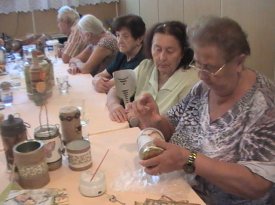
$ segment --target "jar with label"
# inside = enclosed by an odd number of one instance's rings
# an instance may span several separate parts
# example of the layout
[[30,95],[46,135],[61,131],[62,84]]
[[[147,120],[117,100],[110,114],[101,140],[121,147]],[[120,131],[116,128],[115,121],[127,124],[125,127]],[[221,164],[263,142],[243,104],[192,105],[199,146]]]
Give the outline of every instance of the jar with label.
[[63,140],[65,145],[70,142],[74,140],[81,139],[83,139],[82,134],[82,128],[80,118],[81,113],[79,109],[77,107],[73,106],[65,106],[61,108],[59,112],[59,117],[61,125],[62,134]]
[[61,136],[58,127],[55,125],[42,125],[34,129],[34,137],[35,139],[43,142],[44,144],[44,149],[46,156],[46,161],[48,165],[48,167],[50,171],[58,169],[62,164],[62,157],[63,147],[61,139]]
[[7,82],[5,81],[0,84],[1,93],[0,91],[0,97],[3,104],[7,107],[7,106],[11,106],[13,102],[13,95],[12,86],[10,82]]
[[22,119],[17,117],[12,116],[14,115],[9,115],[7,120],[4,120],[1,124],[1,132],[3,144],[5,152],[6,159],[7,165],[8,170],[11,170],[13,165],[14,158],[13,153],[13,146],[20,142],[27,140],[27,132],[26,125],[29,125],[25,123],[24,123]]
[[158,155],[164,151],[162,148],[156,146],[153,141],[155,140],[153,139],[159,139],[164,141],[165,139],[162,133],[158,130],[154,128],[147,128],[143,130],[142,130],[139,135],[137,139],[138,151],[140,159],[145,160],[154,157]]

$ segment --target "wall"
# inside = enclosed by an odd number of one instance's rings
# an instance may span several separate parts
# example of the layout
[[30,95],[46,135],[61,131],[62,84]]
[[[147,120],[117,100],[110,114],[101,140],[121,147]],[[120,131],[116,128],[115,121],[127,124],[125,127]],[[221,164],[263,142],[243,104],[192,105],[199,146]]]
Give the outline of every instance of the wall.
[[[6,14],[0,14],[0,33],[4,32],[12,37],[16,37],[20,38],[28,34],[37,33],[41,33],[52,34],[59,33],[56,22],[57,10],[53,9],[45,11],[35,11],[32,13],[30,12],[26,13],[22,12]],[[81,6],[76,8],[79,13],[84,14],[92,14],[94,15],[103,21],[110,19],[116,16],[116,3],[111,3],[109,4],[105,3],[100,4],[83,6]]]
[[247,61],[247,65],[263,73],[271,79],[275,80],[275,1],[273,0],[192,0],[120,0],[119,10],[119,14],[123,14],[132,13],[140,15],[144,20],[148,28],[155,23],[159,21],[170,20],[178,20],[183,21],[188,25],[201,16],[206,15],[210,15],[227,16],[237,21],[241,25],[248,35],[248,39],[251,47],[252,53]]

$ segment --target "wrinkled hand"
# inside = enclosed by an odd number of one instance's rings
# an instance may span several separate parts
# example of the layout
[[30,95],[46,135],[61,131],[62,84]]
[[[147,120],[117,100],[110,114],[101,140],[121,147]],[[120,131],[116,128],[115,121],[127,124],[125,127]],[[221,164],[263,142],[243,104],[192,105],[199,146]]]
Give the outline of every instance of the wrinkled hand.
[[124,122],[127,121],[127,116],[126,111],[123,107],[122,105],[118,104],[117,105],[113,105],[109,110],[109,114],[112,121],[120,122]]
[[127,112],[131,113],[131,112],[138,118],[141,123],[145,125],[151,122],[153,122],[157,119],[158,119],[160,115],[159,112],[158,107],[156,103],[151,95],[147,93],[144,94],[137,100],[131,103],[128,103],[127,106]]
[[76,63],[74,62],[70,62],[69,65],[69,69],[67,70],[68,72],[69,73],[73,75],[80,73],[81,73],[81,70],[78,68]]
[[158,175],[162,173],[166,173],[182,169],[184,164],[185,164],[189,155],[189,151],[186,149],[174,144],[168,143],[164,141],[157,139],[153,141],[157,147],[161,147],[165,150],[159,155],[155,157],[145,160],[141,160],[140,163],[144,168],[145,166],[145,172],[151,175]]
[[93,84],[95,88],[96,91],[100,93],[107,93],[113,85],[113,84],[110,80],[110,79],[103,77],[98,76],[93,79]]

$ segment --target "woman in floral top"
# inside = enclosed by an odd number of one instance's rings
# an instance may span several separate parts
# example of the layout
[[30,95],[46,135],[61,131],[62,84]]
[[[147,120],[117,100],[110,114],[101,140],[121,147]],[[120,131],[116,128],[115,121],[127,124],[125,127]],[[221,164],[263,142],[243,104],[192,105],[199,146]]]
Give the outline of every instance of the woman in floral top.
[[93,76],[102,71],[111,63],[115,56],[118,50],[116,37],[105,29],[101,21],[92,15],[88,14],[88,15],[83,16],[80,20],[77,25],[81,32],[82,38],[90,44],[78,55],[70,60],[68,72],[71,74],[75,74],[80,73],[86,74],[90,73]]
[[244,63],[251,51],[245,34],[239,25],[234,21],[228,18],[212,17],[202,19],[189,30],[189,39],[194,49],[194,62],[191,66],[199,69],[199,76],[201,80],[179,104],[175,106],[164,116],[160,115],[155,103],[149,94],[143,95],[140,99],[129,106],[135,113],[145,127],[155,127],[162,131],[165,136],[167,142],[155,141],[156,145],[164,149],[161,154],[150,159],[141,161],[140,164],[145,167],[146,172],[153,175],[183,169],[194,179],[192,186],[207,204],[214,205],[248,204],[253,205],[271,205],[275,204],[275,87],[267,78],[255,71],[246,67]]

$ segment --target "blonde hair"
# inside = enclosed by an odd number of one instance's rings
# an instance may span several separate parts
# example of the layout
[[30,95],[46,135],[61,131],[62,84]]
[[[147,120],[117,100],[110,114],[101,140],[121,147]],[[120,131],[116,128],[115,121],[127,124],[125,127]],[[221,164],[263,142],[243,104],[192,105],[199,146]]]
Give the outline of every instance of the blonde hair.
[[102,22],[99,19],[92,15],[88,14],[89,15],[85,15],[79,20],[78,25],[81,30],[85,32],[88,32],[93,34],[98,35],[103,32],[105,31],[105,29]]
[[58,13],[57,18],[62,21],[67,21],[67,23],[72,24],[73,24],[77,21],[78,21],[80,17],[78,12],[74,9],[70,8],[72,7],[66,6],[62,6],[58,11]]

